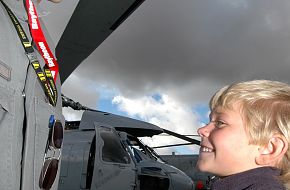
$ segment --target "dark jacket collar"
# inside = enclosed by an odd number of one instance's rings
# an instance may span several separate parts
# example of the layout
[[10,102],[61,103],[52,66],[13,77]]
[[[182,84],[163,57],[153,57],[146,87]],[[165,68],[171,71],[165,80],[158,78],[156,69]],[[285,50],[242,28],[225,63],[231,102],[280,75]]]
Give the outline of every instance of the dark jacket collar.
[[215,181],[212,186],[212,190],[266,190],[283,190],[285,189],[282,184],[278,179],[279,174],[280,175],[281,171],[275,168],[269,167],[260,167],[262,168],[257,168],[229,176],[220,179]]

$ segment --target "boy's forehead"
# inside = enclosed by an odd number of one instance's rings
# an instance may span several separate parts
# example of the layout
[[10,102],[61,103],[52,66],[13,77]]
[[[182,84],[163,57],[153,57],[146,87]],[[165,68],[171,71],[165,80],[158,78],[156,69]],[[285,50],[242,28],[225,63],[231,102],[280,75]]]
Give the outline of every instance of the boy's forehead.
[[218,116],[223,115],[226,111],[223,107],[219,106],[215,108],[210,112],[209,116],[210,118]]
[[238,102],[233,103],[228,105],[220,106],[222,105],[217,106],[210,112],[209,117],[211,118],[213,116],[219,116],[227,114],[230,111],[236,111],[240,112],[240,111],[242,107],[240,103]]
[[228,108],[228,106],[224,106],[218,105],[220,106],[216,106],[211,112],[211,114],[221,114],[231,109]]

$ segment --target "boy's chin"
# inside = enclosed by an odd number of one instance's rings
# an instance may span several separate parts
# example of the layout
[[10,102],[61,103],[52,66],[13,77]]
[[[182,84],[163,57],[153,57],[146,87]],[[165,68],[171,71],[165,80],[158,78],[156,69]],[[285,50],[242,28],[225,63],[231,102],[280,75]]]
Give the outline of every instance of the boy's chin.
[[203,163],[203,161],[198,160],[197,165],[196,163],[196,167],[199,171],[204,172],[209,172],[208,169],[209,169],[206,164],[207,163]]

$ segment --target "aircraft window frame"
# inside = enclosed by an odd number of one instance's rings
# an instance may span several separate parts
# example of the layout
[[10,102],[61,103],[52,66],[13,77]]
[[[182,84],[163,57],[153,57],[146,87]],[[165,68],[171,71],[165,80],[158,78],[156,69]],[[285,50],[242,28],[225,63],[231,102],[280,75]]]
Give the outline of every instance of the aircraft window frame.
[[111,163],[130,164],[131,162],[130,156],[127,151],[126,149],[120,140],[118,135],[112,130],[107,130],[110,128],[101,127],[102,130],[100,130],[100,136],[102,139],[104,144],[101,150],[101,157],[102,161]]
[[[146,145],[145,145],[136,137],[129,135],[128,134],[128,139],[130,143],[127,144],[135,151],[134,154],[137,153],[144,161],[144,156],[149,157],[151,159],[153,159],[160,162],[164,162],[156,152]],[[142,153],[144,155],[139,155]],[[137,158],[136,160],[138,160]]]
[[90,150],[89,154],[87,167],[86,180],[86,189],[90,189],[91,187],[91,186],[93,175],[95,160],[96,144],[96,135],[94,135],[90,148]]
[[129,153],[132,157],[134,161],[138,163],[141,162],[141,161],[146,159],[146,157],[149,157],[147,155],[142,152],[137,148],[136,147],[136,146],[132,144],[128,138],[127,137],[126,141],[123,142],[127,145],[128,148],[126,149],[130,152]]

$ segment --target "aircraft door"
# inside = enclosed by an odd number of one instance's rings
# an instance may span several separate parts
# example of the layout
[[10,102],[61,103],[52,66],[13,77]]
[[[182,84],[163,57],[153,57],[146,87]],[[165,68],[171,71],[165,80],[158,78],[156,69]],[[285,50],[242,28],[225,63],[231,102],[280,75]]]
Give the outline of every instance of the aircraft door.
[[91,180],[90,189],[95,190],[107,190],[122,189],[131,190],[135,189],[136,185],[136,170],[135,165],[125,147],[121,142],[120,138],[114,128],[95,123],[95,130],[96,134],[95,143],[95,151],[93,175]]

